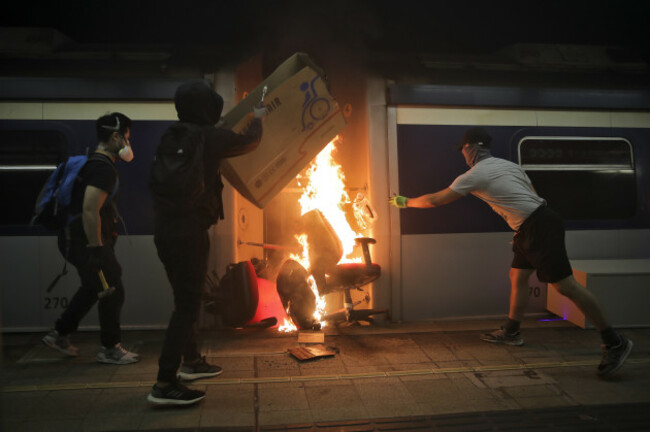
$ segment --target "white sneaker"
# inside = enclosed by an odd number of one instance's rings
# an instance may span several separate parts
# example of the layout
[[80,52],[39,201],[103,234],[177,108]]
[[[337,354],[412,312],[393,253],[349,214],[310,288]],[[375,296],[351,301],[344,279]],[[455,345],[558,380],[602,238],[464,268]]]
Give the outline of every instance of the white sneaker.
[[72,345],[67,335],[65,336],[60,335],[56,330],[51,330],[47,335],[42,338],[43,343],[44,343],[50,347],[69,356],[74,357],[78,356],[78,348]]
[[102,350],[98,353],[96,358],[98,362],[103,363],[123,365],[138,362],[139,358],[138,354],[129,351],[122,347],[120,343],[117,343],[114,347],[110,348],[102,347]]

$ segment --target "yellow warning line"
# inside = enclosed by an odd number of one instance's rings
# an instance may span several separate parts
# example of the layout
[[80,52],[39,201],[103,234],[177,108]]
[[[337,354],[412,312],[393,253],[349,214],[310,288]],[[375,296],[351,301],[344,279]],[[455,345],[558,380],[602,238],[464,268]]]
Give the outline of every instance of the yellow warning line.
[[[360,373],[320,375],[268,377],[219,379],[201,381],[200,385],[212,386],[275,383],[306,382],[381,378],[462,373],[489,372],[512,370],[525,370],[547,368],[562,368],[571,367],[594,366],[598,364],[598,360],[590,360],[586,361],[575,361],[501,365],[477,366],[434,369],[426,369],[395,371]],[[42,385],[6,386],[2,389],[2,393],[37,392],[71,390],[130,388],[150,388],[156,381],[129,381],[127,382],[107,382]],[[625,365],[644,364],[650,363],[650,358],[640,358],[636,359],[628,359]]]

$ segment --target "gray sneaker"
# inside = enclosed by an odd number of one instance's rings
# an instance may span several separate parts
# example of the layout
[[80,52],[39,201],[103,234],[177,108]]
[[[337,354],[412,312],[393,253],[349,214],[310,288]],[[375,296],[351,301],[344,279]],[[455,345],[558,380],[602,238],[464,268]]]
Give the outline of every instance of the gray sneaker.
[[102,350],[98,353],[96,358],[98,362],[103,363],[123,365],[138,362],[139,358],[138,354],[129,351],[122,347],[120,343],[117,343],[114,347],[110,348],[102,347]]
[[47,335],[42,338],[43,343],[52,348],[56,350],[69,356],[74,357],[78,356],[78,348],[71,344],[67,335],[64,336],[59,334],[56,330],[51,330]]
[[495,343],[504,344],[514,346],[519,346],[523,345],[524,341],[519,331],[511,334],[508,333],[507,334],[503,327],[490,333],[486,333],[481,336],[481,340],[488,342]]
[[613,347],[604,345],[602,345],[603,353],[603,357],[597,369],[597,374],[604,377],[614,373],[620,369],[632,350],[633,344],[631,340],[621,336],[621,341],[618,345]]

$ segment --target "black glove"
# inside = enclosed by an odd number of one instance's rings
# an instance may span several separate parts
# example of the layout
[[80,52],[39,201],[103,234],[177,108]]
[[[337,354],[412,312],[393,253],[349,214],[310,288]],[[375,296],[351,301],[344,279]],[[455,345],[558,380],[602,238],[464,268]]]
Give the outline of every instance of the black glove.
[[102,266],[105,254],[104,250],[104,246],[87,246],[88,254],[88,259],[87,263],[89,271],[94,275],[97,275]]

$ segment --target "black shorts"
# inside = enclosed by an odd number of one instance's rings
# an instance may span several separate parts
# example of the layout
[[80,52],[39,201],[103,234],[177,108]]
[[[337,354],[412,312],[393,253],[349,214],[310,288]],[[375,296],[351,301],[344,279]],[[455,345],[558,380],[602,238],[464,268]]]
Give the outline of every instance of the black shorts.
[[536,269],[539,281],[553,283],[572,275],[572,269],[567,254],[565,244],[565,231],[563,221],[559,215],[545,206],[541,206],[526,219],[515,235],[513,241],[514,258],[510,267],[520,269]]

